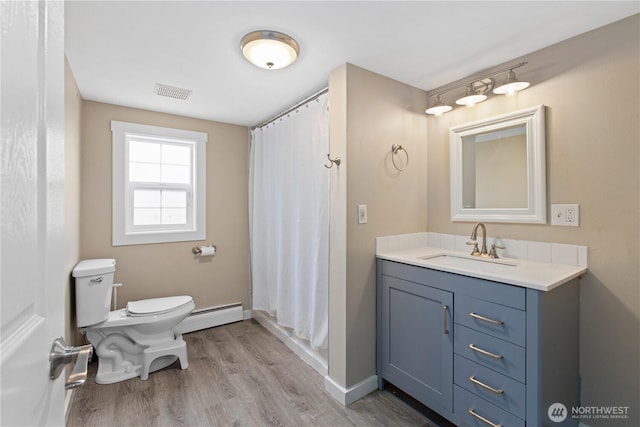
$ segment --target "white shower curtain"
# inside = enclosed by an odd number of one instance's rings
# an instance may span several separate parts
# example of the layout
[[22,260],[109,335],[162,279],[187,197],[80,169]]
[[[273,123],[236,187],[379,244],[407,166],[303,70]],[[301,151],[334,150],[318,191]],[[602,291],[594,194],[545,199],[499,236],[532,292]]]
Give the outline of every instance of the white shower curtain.
[[249,206],[253,300],[253,310],[263,310],[276,317],[278,324],[292,329],[298,337],[308,340],[313,349],[326,349],[328,340],[328,266],[329,244],[329,172],[324,166],[329,148],[328,94],[326,93],[265,127],[254,129],[251,133]]

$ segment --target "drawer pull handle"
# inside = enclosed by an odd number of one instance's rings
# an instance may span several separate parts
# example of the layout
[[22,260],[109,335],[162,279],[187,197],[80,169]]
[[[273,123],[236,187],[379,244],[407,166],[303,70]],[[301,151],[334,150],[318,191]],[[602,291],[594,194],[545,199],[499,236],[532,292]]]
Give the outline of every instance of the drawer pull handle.
[[501,389],[496,389],[478,380],[473,376],[470,376],[469,379],[471,382],[497,394],[502,394],[505,392]]
[[482,354],[493,358],[499,360],[500,360],[504,357],[501,355],[495,354],[477,347],[473,344],[469,344],[469,348],[477,352]]
[[492,422],[478,414],[471,408],[469,408],[468,411],[469,414],[473,416],[487,424],[493,427],[502,427],[501,424],[497,424]]
[[446,326],[447,316],[447,312],[448,308],[445,304],[443,307],[442,316],[443,330],[443,334],[448,334],[447,325]]
[[470,317],[487,322],[496,325],[500,326],[503,325],[503,322],[499,320],[496,320],[479,315],[478,314],[474,312],[470,312],[469,315]]

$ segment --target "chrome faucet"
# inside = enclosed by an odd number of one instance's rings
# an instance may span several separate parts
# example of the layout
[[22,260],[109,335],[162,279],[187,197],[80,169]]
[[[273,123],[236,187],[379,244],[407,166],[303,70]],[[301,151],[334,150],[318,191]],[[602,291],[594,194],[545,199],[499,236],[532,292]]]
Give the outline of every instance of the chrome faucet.
[[[483,223],[477,222],[474,226],[470,237],[471,241],[465,243],[468,245],[473,245],[473,249],[471,255],[475,256],[479,256],[488,257],[494,259],[500,258],[499,257],[496,251],[496,248],[501,249],[505,249],[505,246],[498,245],[494,243],[491,245],[491,249],[487,252],[486,241],[486,228]],[[480,250],[478,249],[477,234],[477,230],[480,226],[482,230],[482,246]]]
[[479,253],[477,247],[477,242],[475,243],[474,248],[472,255],[483,256],[488,256],[486,244],[486,226],[482,223],[479,222],[474,225],[470,238],[472,241],[476,241],[477,237],[477,231],[478,227],[481,227],[482,233],[482,245]]

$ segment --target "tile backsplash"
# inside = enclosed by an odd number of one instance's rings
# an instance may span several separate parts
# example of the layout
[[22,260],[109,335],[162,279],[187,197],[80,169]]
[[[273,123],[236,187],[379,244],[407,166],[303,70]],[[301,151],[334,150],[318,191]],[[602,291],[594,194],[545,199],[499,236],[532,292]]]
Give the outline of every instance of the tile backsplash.
[[[497,249],[498,255],[502,258],[510,258],[541,262],[588,267],[588,247],[566,244],[498,238],[487,236],[487,247],[494,243],[506,249]],[[465,252],[471,252],[471,247],[465,243],[470,240],[468,236],[429,232],[407,234],[381,237],[376,238],[376,253],[423,246],[436,247],[444,249]]]

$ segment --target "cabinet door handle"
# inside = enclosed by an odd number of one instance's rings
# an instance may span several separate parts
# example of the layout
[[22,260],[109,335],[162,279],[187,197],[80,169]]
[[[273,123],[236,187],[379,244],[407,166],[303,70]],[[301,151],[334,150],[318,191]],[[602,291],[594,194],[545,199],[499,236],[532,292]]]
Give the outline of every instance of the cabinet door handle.
[[502,427],[501,424],[498,424],[494,423],[478,414],[472,409],[474,408],[469,408],[468,411],[469,414],[473,416],[487,424],[493,427]]
[[444,305],[443,307],[442,316],[443,330],[443,334],[448,334],[447,325],[447,314],[448,306]]
[[501,360],[504,357],[501,355],[495,354],[475,346],[474,344],[469,344],[469,348],[477,352],[495,359]]
[[496,325],[500,326],[503,325],[503,322],[499,320],[496,320],[479,315],[478,314],[474,312],[470,312],[469,315],[470,317],[487,322]]
[[471,382],[497,394],[502,394],[505,392],[501,389],[496,389],[478,380],[473,376],[470,376],[469,379]]

